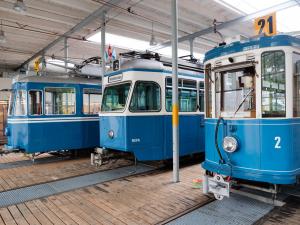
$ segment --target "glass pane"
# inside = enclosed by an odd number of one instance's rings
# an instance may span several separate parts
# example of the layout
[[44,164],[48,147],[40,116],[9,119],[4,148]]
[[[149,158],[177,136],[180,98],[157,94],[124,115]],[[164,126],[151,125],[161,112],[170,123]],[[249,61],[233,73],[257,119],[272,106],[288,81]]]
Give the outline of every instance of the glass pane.
[[101,96],[100,94],[90,94],[90,109],[89,107],[90,114],[98,114],[100,112],[100,108]]
[[255,86],[254,67],[248,67],[235,70],[221,72],[216,74],[216,115],[218,116],[222,115],[228,117],[236,117],[234,116],[243,117],[255,117]]
[[179,91],[179,107],[181,112],[195,112],[197,109],[197,91],[195,90],[186,90],[182,89],[180,90]]
[[199,90],[199,110],[200,112],[204,112],[204,90]]
[[73,88],[46,88],[45,91],[45,114],[66,115],[75,114],[75,89]]
[[26,99],[26,91],[24,90],[18,90],[16,95],[15,112],[14,114],[17,116],[25,115],[27,114]]
[[33,91],[33,90],[28,92],[29,100],[29,115],[41,115],[42,113],[42,91]]
[[294,91],[293,108],[294,112],[293,113],[294,117],[300,117],[300,54],[298,53],[294,53],[293,56],[293,62],[295,62],[294,79]]
[[83,97],[83,113],[85,114],[89,114],[89,94],[84,94]]
[[285,103],[286,105],[285,98],[285,57],[284,52],[280,51],[274,51],[272,52],[266,52],[262,54],[262,117],[285,117]]
[[13,90],[10,95],[9,105],[8,110],[8,115],[12,115],[13,113],[13,109],[15,97],[15,93]]
[[104,93],[103,97],[101,110],[105,112],[110,111],[120,111],[124,109],[125,107],[129,91],[131,84],[129,83],[125,83],[123,84],[112,86],[106,87]]
[[[197,82],[192,80],[188,80],[180,79],[181,86],[179,86],[179,94],[178,92],[179,110],[181,112],[195,112],[197,109]],[[171,113],[172,109],[172,88],[167,87],[169,88],[166,88],[166,111]],[[191,87],[196,87],[193,89],[181,88],[185,85]]]
[[101,91],[98,89],[83,89],[84,94],[83,95],[83,113],[86,114],[98,114],[100,110],[101,95]]
[[159,111],[161,107],[160,98],[161,100],[160,93],[160,88],[158,84],[153,82],[137,82],[134,89],[131,102],[130,105],[130,111],[136,112],[139,111]]
[[167,112],[171,112],[172,110],[172,89],[170,88],[166,88],[166,104],[165,102],[166,106],[166,110]]

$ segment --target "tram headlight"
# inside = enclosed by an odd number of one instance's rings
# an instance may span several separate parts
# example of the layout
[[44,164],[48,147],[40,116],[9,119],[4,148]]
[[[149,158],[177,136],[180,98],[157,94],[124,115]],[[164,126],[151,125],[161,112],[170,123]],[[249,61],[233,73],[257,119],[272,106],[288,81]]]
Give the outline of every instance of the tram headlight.
[[222,145],[224,150],[229,153],[232,153],[236,151],[238,147],[238,143],[237,139],[231,136],[227,136],[225,137],[224,137]]
[[109,138],[113,139],[114,137],[114,131],[112,130],[111,129],[108,133]]

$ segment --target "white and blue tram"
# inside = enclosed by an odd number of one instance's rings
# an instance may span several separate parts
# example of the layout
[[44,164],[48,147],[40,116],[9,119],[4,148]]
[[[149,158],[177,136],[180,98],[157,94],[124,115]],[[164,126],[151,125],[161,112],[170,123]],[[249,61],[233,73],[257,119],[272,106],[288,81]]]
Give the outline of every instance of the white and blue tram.
[[60,75],[56,76],[19,76],[13,82],[8,114],[8,118],[6,132],[8,139],[8,143],[3,150],[10,151],[23,151],[27,153],[32,154],[64,150],[74,150],[92,148],[99,146],[99,125],[98,112],[100,111],[101,91],[100,79],[93,79],[65,76]]
[[229,196],[231,184],[247,182],[266,185],[277,189],[279,185],[297,183],[300,172],[300,48],[300,38],[284,35],[269,37],[261,37],[233,43],[208,51],[205,56],[206,108],[205,131],[205,160],[202,165],[206,172],[204,179],[204,192],[213,192],[218,199]]
[[[111,71],[105,75],[103,85],[105,86],[102,103],[100,117],[100,147],[103,149],[120,151],[133,153],[136,158],[141,161],[154,160],[163,160],[172,158],[172,108],[172,79],[171,66],[170,62],[165,62],[156,54],[148,53],[140,54],[133,52],[124,55],[115,71]],[[192,63],[182,60],[180,66],[178,83],[179,89],[179,93],[180,115],[179,119],[180,127],[180,156],[190,155],[204,151],[204,83],[202,67],[197,63]]]

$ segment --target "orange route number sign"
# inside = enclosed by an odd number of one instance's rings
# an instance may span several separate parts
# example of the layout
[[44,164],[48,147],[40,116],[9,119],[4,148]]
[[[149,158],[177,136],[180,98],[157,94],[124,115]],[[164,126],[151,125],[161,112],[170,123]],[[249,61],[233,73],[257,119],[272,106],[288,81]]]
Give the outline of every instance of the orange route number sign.
[[256,18],[254,22],[254,26],[255,34],[258,35],[264,34],[267,36],[272,36],[277,34],[276,23],[276,13],[273,13],[262,17]]

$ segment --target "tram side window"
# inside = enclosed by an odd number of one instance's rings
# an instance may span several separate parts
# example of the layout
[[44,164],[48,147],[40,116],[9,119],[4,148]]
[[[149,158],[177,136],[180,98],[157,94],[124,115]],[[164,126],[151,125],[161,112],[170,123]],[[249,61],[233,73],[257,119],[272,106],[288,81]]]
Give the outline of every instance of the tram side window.
[[204,112],[204,83],[205,82],[201,81],[199,83],[199,110],[200,112]]
[[293,101],[294,109],[294,117],[300,117],[300,53],[299,55],[294,54],[294,58],[295,58],[299,59],[295,62],[294,81],[294,97]]
[[20,116],[25,115],[27,114],[26,99],[26,91],[24,90],[18,90],[16,93],[15,103],[14,114],[16,116]]
[[[193,112],[197,111],[197,82],[193,80],[178,79],[179,103],[179,111],[182,112]],[[172,110],[172,78],[166,78],[166,111],[171,112]]]
[[13,115],[13,110],[15,95],[15,91],[12,91],[10,95],[9,104],[8,111],[8,115],[10,115],[8,116]]
[[286,113],[285,107],[286,109],[285,88],[285,55],[283,51],[273,51],[267,52],[262,53],[262,113],[262,117],[285,117]]
[[136,82],[131,101],[130,105],[129,110],[133,112],[158,111],[160,111],[161,107],[161,93],[160,87],[157,83],[153,82],[145,81],[139,81],[137,82]]
[[29,101],[29,115],[41,115],[42,113],[42,91],[32,90],[31,89],[28,93]]
[[75,89],[73,88],[45,88],[45,114],[50,115],[68,115],[75,114],[75,101],[76,103],[75,96]]
[[98,89],[83,89],[83,113],[86,114],[94,115],[98,113],[99,113],[100,109],[101,95],[101,91]]

